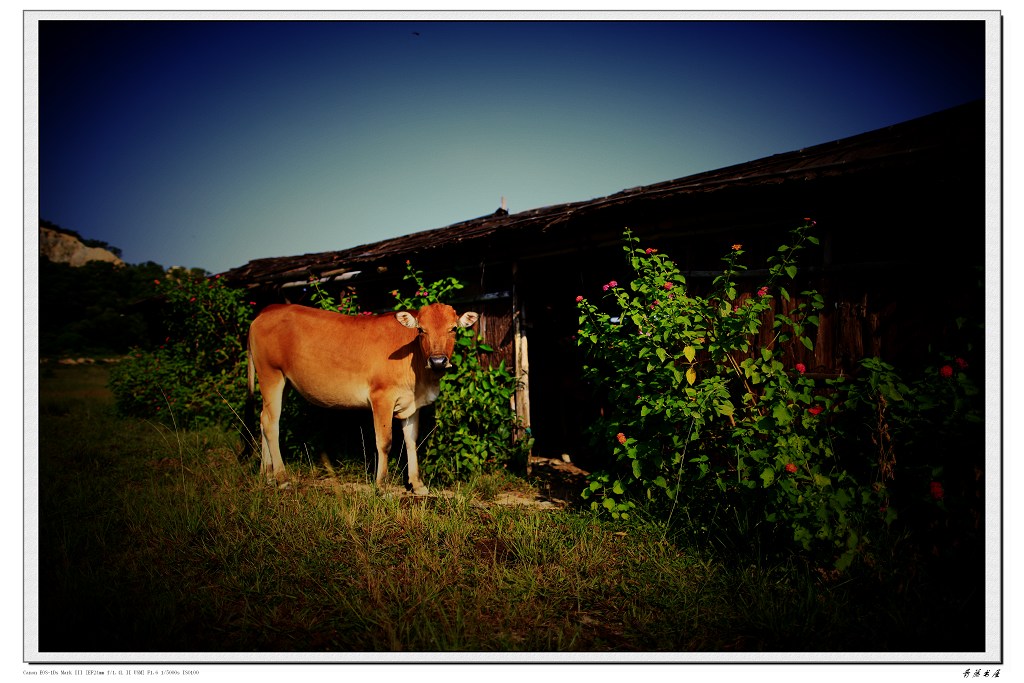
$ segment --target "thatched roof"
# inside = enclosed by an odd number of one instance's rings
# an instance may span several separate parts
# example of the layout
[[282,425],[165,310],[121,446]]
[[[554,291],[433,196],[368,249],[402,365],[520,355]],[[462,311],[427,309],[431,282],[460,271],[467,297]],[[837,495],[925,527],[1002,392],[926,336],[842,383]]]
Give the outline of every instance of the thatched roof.
[[915,173],[924,168],[947,166],[963,158],[963,151],[950,155],[950,149],[977,148],[979,131],[983,132],[984,103],[979,101],[913,120],[843,139],[656,184],[632,188],[605,197],[538,208],[510,214],[500,209],[494,213],[447,226],[338,251],[257,259],[223,274],[227,279],[244,285],[276,284],[308,278],[310,273],[327,276],[406,258],[414,254],[421,260],[438,250],[471,247],[486,249],[494,238],[502,237],[502,245],[520,235],[523,244],[535,244],[538,236],[556,234],[562,226],[600,219],[603,212],[628,205],[647,210],[656,203],[731,190],[789,184],[878,173]]

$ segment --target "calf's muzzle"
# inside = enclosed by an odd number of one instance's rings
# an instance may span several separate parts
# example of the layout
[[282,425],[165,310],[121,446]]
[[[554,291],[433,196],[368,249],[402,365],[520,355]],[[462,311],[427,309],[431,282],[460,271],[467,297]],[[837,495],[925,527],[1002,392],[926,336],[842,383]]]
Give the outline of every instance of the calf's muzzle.
[[442,371],[447,369],[453,367],[446,355],[430,355],[428,358],[428,368],[435,371]]

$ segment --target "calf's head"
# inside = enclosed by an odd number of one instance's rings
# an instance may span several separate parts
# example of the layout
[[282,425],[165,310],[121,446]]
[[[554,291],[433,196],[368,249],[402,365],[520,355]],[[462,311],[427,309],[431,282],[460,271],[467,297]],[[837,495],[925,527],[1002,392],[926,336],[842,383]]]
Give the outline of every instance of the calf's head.
[[404,311],[396,313],[396,319],[405,327],[419,330],[418,342],[423,355],[426,360],[426,367],[435,371],[442,371],[452,366],[450,362],[458,329],[472,326],[478,320],[478,314],[474,312],[467,312],[459,316],[451,306],[435,303],[423,307],[415,313]]

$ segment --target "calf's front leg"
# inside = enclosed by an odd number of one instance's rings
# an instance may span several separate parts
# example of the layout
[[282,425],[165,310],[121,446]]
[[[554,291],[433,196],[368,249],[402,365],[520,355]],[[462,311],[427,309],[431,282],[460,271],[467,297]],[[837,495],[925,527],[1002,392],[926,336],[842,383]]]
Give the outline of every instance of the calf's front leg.
[[419,474],[417,450],[418,422],[419,413],[415,412],[410,416],[402,419],[402,428],[408,459],[408,469],[409,483],[413,493],[419,496],[428,496],[429,490],[421,480]]

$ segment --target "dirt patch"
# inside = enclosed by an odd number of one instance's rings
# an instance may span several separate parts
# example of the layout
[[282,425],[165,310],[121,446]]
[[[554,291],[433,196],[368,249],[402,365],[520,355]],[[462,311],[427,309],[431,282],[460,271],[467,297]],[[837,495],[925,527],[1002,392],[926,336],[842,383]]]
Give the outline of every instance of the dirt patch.
[[[543,510],[559,510],[571,507],[578,502],[580,492],[584,487],[588,473],[572,464],[561,460],[542,458],[530,458],[531,470],[530,480],[534,487],[532,491],[520,490],[502,490],[486,500],[475,496],[472,505],[485,508],[497,506],[504,507],[522,506]],[[432,488],[427,496],[418,496],[407,490],[396,486],[387,486],[380,495],[397,498],[401,507],[425,506],[431,507],[457,495],[455,491],[448,489]],[[357,482],[340,482],[333,476],[299,483],[331,490],[338,495],[364,495],[374,491],[373,484]]]
[[570,507],[579,503],[581,491],[585,488],[587,478],[590,473],[578,467],[566,459],[530,457],[530,478],[538,489],[540,498],[556,503],[561,507]]

